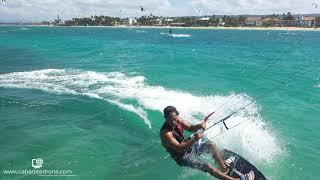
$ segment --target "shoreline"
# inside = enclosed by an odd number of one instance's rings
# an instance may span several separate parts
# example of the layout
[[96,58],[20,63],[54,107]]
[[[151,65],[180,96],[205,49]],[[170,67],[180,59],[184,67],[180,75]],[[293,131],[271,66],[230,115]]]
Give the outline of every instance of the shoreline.
[[10,26],[39,27],[74,27],[93,28],[114,28],[143,29],[184,29],[189,30],[187,29],[196,30],[248,30],[273,31],[320,31],[320,28],[314,28],[294,27],[215,27],[211,26],[207,27],[187,27],[167,26],[62,26],[42,25],[6,25],[2,24],[0,27],[5,26]]
[[320,31],[320,28],[312,28],[294,27],[215,27],[211,26],[207,27],[185,27],[167,26],[114,26],[112,27],[127,28],[135,28],[140,29],[138,28],[143,28],[148,29],[146,28],[163,29],[185,29],[204,30],[268,30],[287,31]]

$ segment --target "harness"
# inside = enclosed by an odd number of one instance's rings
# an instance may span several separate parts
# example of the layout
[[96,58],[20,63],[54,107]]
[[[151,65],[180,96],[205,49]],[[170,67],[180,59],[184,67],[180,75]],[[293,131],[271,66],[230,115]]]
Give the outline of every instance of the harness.
[[[162,127],[160,132],[164,130],[172,132],[173,135],[176,140],[180,143],[181,143],[187,140],[187,139],[184,134],[184,130],[180,122],[176,125],[173,127],[172,127],[166,122],[165,122]],[[178,160],[184,155],[188,152],[189,152],[189,150],[184,152],[178,152],[175,150],[169,147],[167,147],[163,142],[162,144],[166,149],[166,150],[170,155],[173,159]]]

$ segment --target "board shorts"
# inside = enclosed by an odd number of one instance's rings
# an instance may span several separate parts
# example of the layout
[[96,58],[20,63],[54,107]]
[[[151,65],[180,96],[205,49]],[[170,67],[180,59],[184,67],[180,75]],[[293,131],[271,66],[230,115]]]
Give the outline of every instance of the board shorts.
[[205,171],[207,172],[209,167],[209,164],[205,161],[201,159],[200,160],[200,155],[204,152],[206,152],[210,150],[211,146],[211,144],[207,142],[197,142],[192,146],[191,151],[185,153],[183,156],[176,160],[177,164],[181,166],[184,166],[193,168]]

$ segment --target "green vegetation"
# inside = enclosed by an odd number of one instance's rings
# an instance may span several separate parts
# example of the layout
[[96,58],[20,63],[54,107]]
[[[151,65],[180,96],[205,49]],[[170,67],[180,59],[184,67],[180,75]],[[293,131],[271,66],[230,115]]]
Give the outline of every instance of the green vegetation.
[[[148,16],[141,16],[141,17],[137,19],[137,23],[135,23],[141,25],[146,26],[150,26],[158,24],[157,18],[158,19],[160,18],[156,16],[154,16],[151,14]],[[123,22],[122,24],[124,24]]]
[[247,26],[281,27],[291,26],[300,27],[320,27],[319,17],[317,21],[315,16],[310,18],[304,19],[301,17],[303,16],[293,15],[289,12],[286,14],[275,14],[263,16],[214,16],[205,16],[199,17],[195,16],[183,17],[168,17],[154,16],[153,14],[147,15],[142,16],[138,18],[124,18],[104,16],[95,16],[78,18],[74,18],[63,23],[61,23],[59,19],[51,24],[57,25],[74,26],[112,26],[121,25],[162,26],[183,26],[188,27],[211,26],[238,27]]
[[122,20],[122,19],[117,17],[101,16],[90,16],[92,17],[74,18],[71,20],[67,21],[66,20],[64,25],[71,26],[111,26],[121,24]]
[[225,24],[223,25],[226,27],[235,27],[244,26],[246,21],[246,18],[242,16],[236,17],[224,16],[222,19],[222,20]]

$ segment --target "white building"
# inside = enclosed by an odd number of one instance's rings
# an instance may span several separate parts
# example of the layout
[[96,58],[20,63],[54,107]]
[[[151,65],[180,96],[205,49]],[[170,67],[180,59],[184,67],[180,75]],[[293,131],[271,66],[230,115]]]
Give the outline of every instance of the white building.
[[219,22],[218,26],[224,26],[225,24],[225,23],[222,18],[219,18]]
[[315,17],[307,17],[309,16],[305,17],[302,15],[300,18],[300,22],[301,26],[306,27],[313,27],[315,24]]
[[124,20],[123,23],[124,25],[128,26],[132,26],[136,24],[137,23],[137,19],[135,18],[128,18]]
[[209,22],[210,18],[209,17],[205,17],[203,18],[197,19],[197,24],[201,26],[209,26]]
[[156,19],[157,24],[155,25],[162,26],[163,22],[163,18],[160,18]]
[[246,26],[262,26],[263,24],[262,23],[262,19],[259,17],[250,17],[246,18],[246,23],[245,21]]
[[167,18],[163,21],[168,22],[172,22],[175,21],[171,18]]

